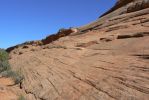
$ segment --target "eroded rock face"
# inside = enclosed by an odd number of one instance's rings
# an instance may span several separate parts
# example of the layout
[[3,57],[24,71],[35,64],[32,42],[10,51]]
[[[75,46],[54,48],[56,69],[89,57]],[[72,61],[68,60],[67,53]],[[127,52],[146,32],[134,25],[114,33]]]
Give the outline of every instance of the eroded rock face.
[[20,44],[6,49],[8,50],[5,51],[10,52],[16,48],[21,47],[23,47],[29,45],[36,46],[40,46],[48,44],[53,42],[54,41],[58,40],[59,38],[67,36],[71,34],[74,34],[78,32],[78,29],[76,28],[72,28],[68,29],[65,29],[61,31],[60,30],[57,34],[53,34],[48,36],[44,39],[35,41],[29,41],[22,44]]
[[[10,51],[10,55],[11,57],[10,62],[14,70],[15,69],[21,69],[23,74],[25,78],[22,84],[21,83],[22,90],[26,95],[27,100],[148,100],[149,96],[149,45],[146,44],[149,43],[149,15],[148,0],[120,0],[116,5],[114,10],[111,10],[98,20],[88,25],[78,28],[77,34],[71,35],[71,32],[64,32],[68,35],[60,33],[55,36],[62,35],[61,38],[55,39],[51,42],[51,37],[47,37],[45,45],[34,46],[30,44],[27,44],[27,47],[19,46]],[[123,8],[128,8],[131,7],[131,11],[127,12],[127,10]],[[18,52],[22,52],[21,56]],[[132,5],[139,5],[140,6],[134,6]]]
[[110,13],[119,9],[120,9],[119,12],[119,14],[129,13],[132,12],[144,9],[149,7],[149,0],[118,0],[118,1],[114,7],[110,10],[101,16],[104,16]]
[[99,29],[103,28],[102,29],[108,26],[112,26],[113,24],[122,23],[120,22],[127,19],[131,19],[132,17],[141,16],[149,13],[149,0],[119,0],[113,8],[101,16],[100,19],[99,19],[96,21],[92,23],[85,26],[81,27],[80,28],[81,31],[85,32],[89,30],[92,30],[98,28],[98,29],[101,28]]
[[71,29],[65,29],[60,31],[56,34],[51,35],[47,37],[41,41],[43,45],[45,45],[57,40],[62,37],[63,37],[67,36],[73,33],[76,33],[77,31],[77,29],[73,28],[69,28]]

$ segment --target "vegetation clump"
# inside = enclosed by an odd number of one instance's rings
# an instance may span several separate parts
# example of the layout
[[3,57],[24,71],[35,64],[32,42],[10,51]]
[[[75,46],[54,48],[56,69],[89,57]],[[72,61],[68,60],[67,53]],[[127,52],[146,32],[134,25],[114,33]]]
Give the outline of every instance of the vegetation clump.
[[21,94],[18,98],[18,100],[26,100],[24,96],[22,95]]
[[3,77],[9,77],[13,79],[15,83],[16,84],[17,84],[21,83],[23,79],[23,74],[22,76],[21,71],[14,71],[12,70],[8,60],[9,60],[9,55],[4,49],[0,49],[0,75]]
[[1,49],[0,50],[0,73],[6,70],[10,70],[10,66],[8,61],[9,57],[7,52],[5,50]]

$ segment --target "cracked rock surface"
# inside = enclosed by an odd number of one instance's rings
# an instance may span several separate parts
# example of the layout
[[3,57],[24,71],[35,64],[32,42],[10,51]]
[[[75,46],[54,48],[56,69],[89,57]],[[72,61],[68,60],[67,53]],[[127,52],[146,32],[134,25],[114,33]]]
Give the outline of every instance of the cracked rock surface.
[[[11,51],[10,54],[11,57],[10,62],[14,70],[15,69],[21,69],[23,74],[25,78],[21,86],[27,100],[148,100],[149,98],[149,35],[149,0],[120,0],[116,5],[113,10],[110,11],[98,20],[88,25],[79,28],[80,32],[75,33],[60,38],[53,42],[45,45],[34,45],[30,44],[24,45],[28,48],[24,48],[24,46],[20,46]],[[124,13],[119,13],[124,12],[123,7],[127,8],[127,6],[131,8],[130,12]],[[136,5],[140,5],[141,2],[141,6],[133,6]]]

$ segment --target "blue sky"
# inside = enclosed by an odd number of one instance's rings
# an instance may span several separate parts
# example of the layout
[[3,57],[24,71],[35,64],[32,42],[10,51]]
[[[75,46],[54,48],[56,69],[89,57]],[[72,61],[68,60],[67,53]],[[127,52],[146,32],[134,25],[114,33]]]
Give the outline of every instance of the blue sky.
[[81,26],[89,23],[95,20],[102,14],[109,9],[115,4],[116,0],[0,0],[0,48],[6,48],[27,41],[32,40],[36,40],[41,39],[50,34],[56,33],[60,28],[66,28],[70,27]]

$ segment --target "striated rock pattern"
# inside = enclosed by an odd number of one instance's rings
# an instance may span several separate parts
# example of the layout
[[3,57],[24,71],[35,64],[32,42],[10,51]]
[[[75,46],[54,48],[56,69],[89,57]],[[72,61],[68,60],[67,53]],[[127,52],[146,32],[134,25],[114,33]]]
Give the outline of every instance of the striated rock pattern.
[[101,16],[104,16],[114,11],[117,12],[115,11],[116,9],[118,13],[116,14],[121,14],[128,13],[140,10],[144,9],[149,7],[149,0],[118,0],[118,1],[114,7],[110,10]]
[[149,13],[149,0],[119,0],[113,8],[106,13],[102,15],[102,17],[96,21],[92,23],[82,27],[81,26],[79,30],[83,31],[81,32],[87,32],[85,31],[91,30],[97,28],[102,28],[102,29],[108,26],[110,26],[114,24],[121,23],[121,21],[124,21],[133,17],[141,16]]
[[[20,85],[21,88],[24,93],[27,100],[148,100],[149,98],[149,34],[149,0],[119,0],[119,2],[108,12],[104,14],[101,18],[94,22],[85,26],[79,27],[77,31],[71,31],[69,30],[61,32],[64,34],[57,34],[42,40],[40,45],[33,45],[34,43],[23,44],[17,47],[10,50],[10,62],[14,70],[21,69],[23,74],[25,78]],[[56,36],[60,38],[54,37]]]

